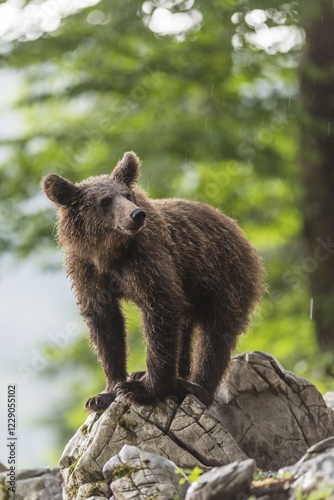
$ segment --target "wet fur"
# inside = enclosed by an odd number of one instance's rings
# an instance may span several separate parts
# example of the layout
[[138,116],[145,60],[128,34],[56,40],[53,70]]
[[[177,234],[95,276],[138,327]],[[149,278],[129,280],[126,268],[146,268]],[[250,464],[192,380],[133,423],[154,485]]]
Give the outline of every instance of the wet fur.
[[[89,399],[85,407],[90,410],[106,408],[119,392],[135,403],[147,404],[173,393],[181,399],[188,393],[194,393],[206,406],[211,404],[216,390],[227,368],[239,334],[247,328],[251,315],[263,292],[262,269],[257,254],[235,222],[219,211],[204,204],[178,199],[152,200],[137,186],[140,163],[135,153],[126,153],[111,175],[93,177],[77,185],[51,174],[42,181],[42,188],[58,208],[58,238],[65,251],[67,270],[72,282],[79,308],[89,327],[91,340],[106,374],[106,393]],[[125,324],[120,299],[130,300],[141,309],[147,348],[147,370],[128,377],[126,366],[126,343]],[[135,207],[147,213],[143,227],[133,229],[130,214]],[[107,212],[101,209],[101,200],[110,196],[113,200]]]

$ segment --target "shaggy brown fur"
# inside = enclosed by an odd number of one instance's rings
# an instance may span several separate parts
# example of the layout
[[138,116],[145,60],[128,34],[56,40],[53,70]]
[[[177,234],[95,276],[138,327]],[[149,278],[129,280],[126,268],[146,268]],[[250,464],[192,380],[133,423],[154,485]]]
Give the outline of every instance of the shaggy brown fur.
[[[257,254],[234,221],[214,208],[203,204],[178,199],[150,200],[137,184],[141,162],[133,152],[127,152],[111,174],[89,178],[81,183],[74,184],[54,174],[47,175],[42,181],[42,188],[58,209],[58,238],[65,251],[66,267],[74,288],[80,310],[88,325],[92,342],[106,375],[106,392],[89,399],[85,407],[94,411],[108,406],[117,394],[121,393],[137,404],[147,404],[173,393],[181,399],[188,393],[192,393],[207,406],[211,404],[216,390],[227,368],[238,334],[246,329],[252,312],[263,292],[262,271]],[[147,346],[147,372],[137,372],[128,378],[126,367],[126,349],[125,324],[120,305],[120,299],[130,300],[141,309]]]

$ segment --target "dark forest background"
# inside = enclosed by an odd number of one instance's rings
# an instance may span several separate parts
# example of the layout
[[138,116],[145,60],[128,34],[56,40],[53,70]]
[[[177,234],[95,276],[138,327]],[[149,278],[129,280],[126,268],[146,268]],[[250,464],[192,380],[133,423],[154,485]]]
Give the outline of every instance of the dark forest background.
[[[54,235],[55,214],[51,206],[41,209],[39,183],[44,173],[55,172],[75,181],[91,175],[109,172],[125,151],[134,149],[143,161],[142,185],[152,197],[183,197],[213,204],[236,219],[263,257],[270,287],[251,329],[240,341],[237,351],[260,350],[272,353],[285,367],[311,380],[323,391],[333,386],[334,364],[334,13],[332,0],[282,2],[277,0],[214,0],[210,2],[194,0],[101,1],[62,18],[56,27],[49,23],[60,0],[45,2],[46,6],[21,33],[3,33],[0,42],[0,67],[17,69],[24,81],[15,108],[24,116],[26,127],[19,137],[1,142],[0,188],[1,192],[0,230],[0,251],[26,260],[31,254],[43,256],[43,265],[51,267],[57,250]],[[84,419],[83,402],[103,387],[104,377],[88,347],[87,332],[83,330],[81,337],[59,352],[48,369],[49,376],[68,371],[68,385],[61,400],[51,408],[48,423],[56,427],[61,445]],[[131,346],[130,369],[136,370],[144,367],[144,351],[137,312],[132,306],[126,306]],[[76,379],[76,371],[86,370],[88,382],[84,388]],[[24,9],[35,2],[23,2]]]

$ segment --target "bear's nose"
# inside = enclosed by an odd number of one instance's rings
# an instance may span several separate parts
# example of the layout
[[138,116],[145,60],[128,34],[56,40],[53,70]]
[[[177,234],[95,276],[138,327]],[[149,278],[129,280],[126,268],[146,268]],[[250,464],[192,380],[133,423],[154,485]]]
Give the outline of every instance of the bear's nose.
[[135,209],[130,215],[133,220],[134,221],[138,223],[143,223],[146,216],[146,214],[143,210],[139,209]]

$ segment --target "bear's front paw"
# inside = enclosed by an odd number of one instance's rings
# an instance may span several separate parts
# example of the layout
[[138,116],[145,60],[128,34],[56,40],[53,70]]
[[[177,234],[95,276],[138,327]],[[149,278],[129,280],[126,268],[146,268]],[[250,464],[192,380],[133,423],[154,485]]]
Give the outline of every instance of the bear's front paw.
[[117,395],[123,395],[129,400],[134,403],[141,405],[145,405],[153,403],[156,399],[156,396],[149,391],[141,380],[127,380],[129,381],[118,383],[114,388]]
[[85,410],[91,412],[105,410],[114,400],[116,396],[116,395],[115,391],[111,392],[99,394],[97,396],[89,398],[85,404]]

